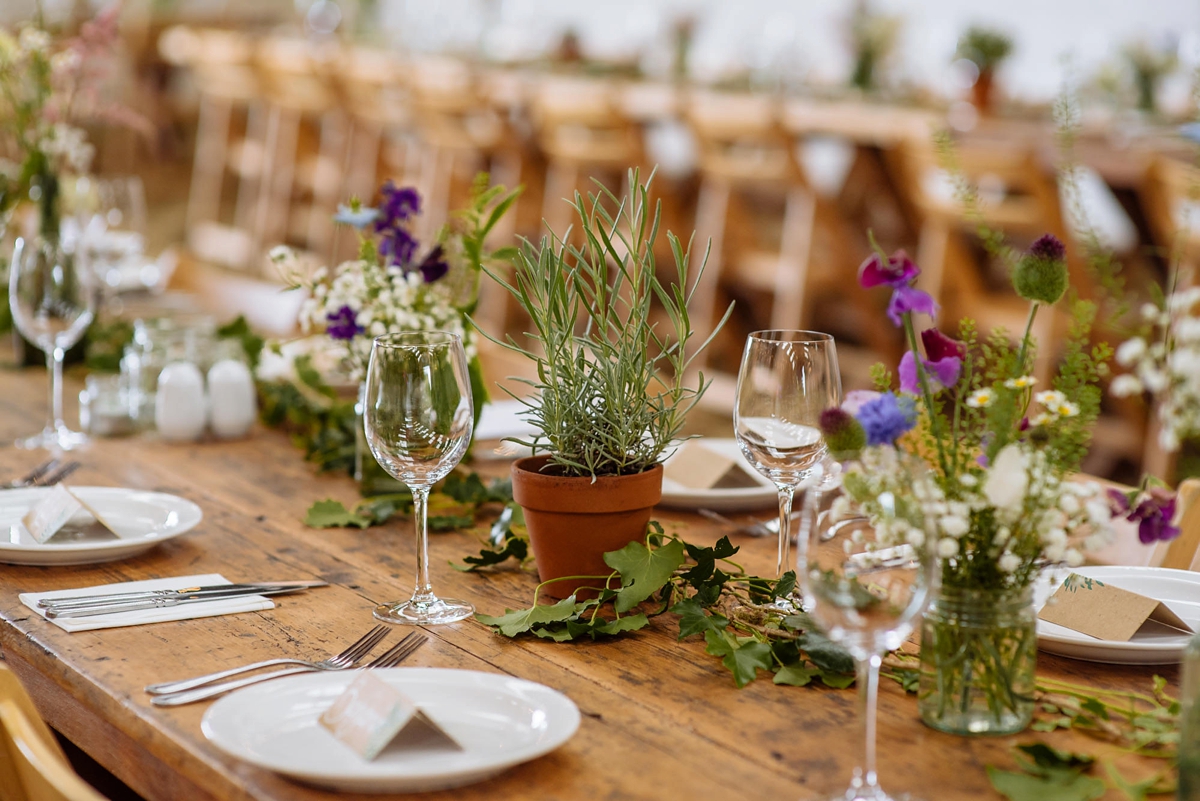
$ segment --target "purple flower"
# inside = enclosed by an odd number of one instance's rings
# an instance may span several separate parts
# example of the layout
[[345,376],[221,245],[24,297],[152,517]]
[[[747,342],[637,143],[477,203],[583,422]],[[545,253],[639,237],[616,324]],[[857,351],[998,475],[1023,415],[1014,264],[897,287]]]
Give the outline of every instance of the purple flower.
[[[952,386],[957,382],[961,369],[961,359],[954,356],[948,356],[939,360],[923,359],[924,366],[932,384],[931,391],[937,391],[942,388]],[[920,393],[920,387],[915,358],[912,352],[908,350],[902,358],[898,370],[900,381],[900,388],[902,392],[916,394]]]
[[418,247],[417,241],[405,228],[391,228],[381,237],[378,248],[379,255],[385,264],[395,264],[407,270],[415,255]]
[[910,285],[920,271],[903,250],[897,250],[885,262],[878,253],[873,254],[859,267],[859,283],[864,289],[887,284],[895,288]]
[[[957,381],[961,371],[962,361],[966,354],[966,349],[964,344],[947,336],[936,329],[927,329],[921,332],[921,338],[927,358],[922,359],[926,371],[934,385],[931,390],[936,391],[944,387],[953,386]],[[916,395],[920,390],[914,354],[910,351],[904,354],[898,369],[901,391]]]
[[1125,494],[1113,489],[1109,489],[1109,501],[1114,513],[1138,524],[1139,540],[1145,545],[1161,540],[1170,540],[1180,535],[1180,528],[1172,524],[1176,509],[1176,496],[1169,491],[1158,487],[1153,487],[1139,495],[1133,496]]
[[954,357],[960,360],[964,359],[966,355],[966,348],[965,344],[946,335],[936,328],[930,328],[921,332],[921,340],[925,350],[927,358],[933,361],[938,361],[950,357]]
[[341,340],[350,340],[359,334],[363,333],[365,329],[357,324],[355,311],[350,306],[343,306],[337,311],[326,315],[326,332],[331,338]]
[[899,286],[894,291],[887,309],[887,315],[898,328],[903,325],[903,314],[910,312],[922,313],[932,317],[936,315],[938,310],[938,305],[928,293],[908,286]]
[[375,232],[383,232],[388,229],[395,228],[412,216],[420,212],[420,196],[414,188],[408,187],[397,188],[392,181],[387,180],[381,190],[382,200],[379,210],[381,217],[375,221]]
[[449,271],[449,266],[443,256],[444,251],[442,245],[437,245],[427,254],[418,267],[425,283],[431,283],[443,277]]
[[1030,247],[1029,254],[1035,257],[1053,261],[1061,261],[1065,259],[1066,252],[1064,244],[1053,234],[1047,233],[1038,238]]
[[906,398],[898,398],[894,393],[888,392],[864,405],[855,416],[866,432],[868,445],[892,444],[902,435],[913,428],[916,422],[916,410],[911,400]]

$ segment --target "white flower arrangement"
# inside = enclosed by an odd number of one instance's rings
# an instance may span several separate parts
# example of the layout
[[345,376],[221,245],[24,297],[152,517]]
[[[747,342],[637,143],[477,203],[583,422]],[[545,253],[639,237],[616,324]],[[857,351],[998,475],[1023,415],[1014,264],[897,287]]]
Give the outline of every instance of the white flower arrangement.
[[1117,348],[1115,361],[1130,372],[1115,377],[1109,390],[1114,396],[1125,397],[1148,393],[1156,401],[1159,424],[1159,445],[1168,452],[1178,451],[1184,441],[1200,438],[1200,286],[1171,292],[1161,307],[1149,302],[1140,310],[1146,327],[1143,333],[1126,340]]

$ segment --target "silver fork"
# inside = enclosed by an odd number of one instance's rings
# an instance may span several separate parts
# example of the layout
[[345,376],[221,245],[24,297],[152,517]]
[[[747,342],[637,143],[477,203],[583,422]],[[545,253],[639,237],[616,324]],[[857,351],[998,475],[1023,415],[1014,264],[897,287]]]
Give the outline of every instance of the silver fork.
[[53,471],[40,477],[33,482],[31,486],[52,486],[60,482],[81,467],[80,461],[71,461]]
[[385,636],[390,627],[381,624],[376,626],[357,641],[341,652],[319,661],[310,661],[292,658],[277,658],[188,679],[149,685],[144,688],[145,692],[154,695],[160,695],[183,692],[191,689],[222,680],[241,673],[278,665],[300,665],[313,670],[332,670],[343,669],[352,665],[372,650]]
[[19,488],[34,485],[44,475],[55,468],[58,464],[60,460],[55,457],[39,465],[20,478],[9,482],[3,485],[4,488]]
[[[156,695],[151,700],[152,704],[159,706],[178,706],[214,697],[239,688],[285,676],[303,673],[318,672],[311,667],[294,667],[265,674],[203,687],[193,690],[167,695]],[[414,632],[405,637],[402,641],[366,666],[368,668],[378,668],[391,667],[403,660],[427,640],[426,636]]]

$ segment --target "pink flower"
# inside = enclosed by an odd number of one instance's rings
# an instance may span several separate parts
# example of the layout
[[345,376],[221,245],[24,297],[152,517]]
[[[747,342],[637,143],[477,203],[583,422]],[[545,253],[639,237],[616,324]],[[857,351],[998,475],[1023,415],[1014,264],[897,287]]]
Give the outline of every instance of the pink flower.
[[946,335],[936,328],[930,328],[921,332],[921,338],[928,360],[937,361],[950,357],[954,357],[962,360],[966,355],[966,348],[965,344]]
[[867,390],[855,390],[846,394],[841,406],[843,410],[853,415],[857,415],[858,411],[865,405],[875,400],[881,396],[879,392]]
[[885,262],[877,252],[863,262],[859,269],[859,283],[864,288],[887,285],[897,288],[910,285],[920,271],[903,250],[897,250]]
[[[961,359],[955,356],[948,356],[938,360],[923,359],[926,371],[932,385],[930,389],[935,392],[942,388],[952,386],[957,382],[961,369]],[[913,352],[909,351],[904,354],[898,368],[901,392],[917,394],[921,391]]]

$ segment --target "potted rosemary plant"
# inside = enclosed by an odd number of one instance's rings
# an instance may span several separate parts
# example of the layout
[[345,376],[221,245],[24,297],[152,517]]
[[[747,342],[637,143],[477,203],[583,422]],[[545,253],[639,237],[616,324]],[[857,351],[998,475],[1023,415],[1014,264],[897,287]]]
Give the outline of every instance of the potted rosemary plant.
[[[644,537],[651,510],[661,497],[662,459],[679,438],[684,418],[708,387],[702,374],[690,384],[689,365],[701,348],[689,349],[694,332],[687,305],[704,265],[693,273],[689,266],[690,247],[668,232],[675,270],[668,283],[659,281],[654,246],[659,232],[660,207],[649,202],[649,180],[643,185],[636,170],[630,172],[630,195],[621,199],[602,187],[586,200],[577,192],[573,204],[579,219],[579,245],[572,244],[572,231],[522,244],[511,282],[483,267],[512,295],[533,323],[521,342],[510,336],[498,344],[535,362],[537,378],[524,381],[534,392],[523,400],[526,417],[538,433],[527,441],[514,439],[536,454],[513,463],[513,497],[522,507],[541,581],[554,581],[546,591],[563,598],[587,583],[575,578],[609,573],[603,555]],[[654,320],[655,301],[668,319],[665,325]]]
[[974,64],[978,72],[972,88],[972,101],[979,113],[985,115],[991,113],[993,104],[993,85],[995,72],[1000,63],[1010,56],[1013,48],[1013,43],[1010,37],[1000,32],[980,27],[971,27],[966,31],[958,45],[957,56]]

